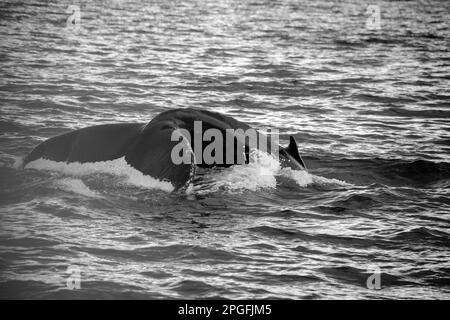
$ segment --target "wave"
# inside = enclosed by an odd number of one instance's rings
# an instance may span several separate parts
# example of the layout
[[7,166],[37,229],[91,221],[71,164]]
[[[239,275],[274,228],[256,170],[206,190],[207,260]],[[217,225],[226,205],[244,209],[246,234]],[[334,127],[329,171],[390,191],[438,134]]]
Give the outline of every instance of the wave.
[[339,179],[322,177],[322,176],[313,175],[312,178],[313,183],[319,186],[331,188],[342,187],[351,187],[355,185],[347,182]]
[[315,177],[306,171],[293,170],[290,168],[284,168],[280,170],[280,176],[289,178],[296,182],[297,185],[301,187],[306,187],[311,184],[313,183],[313,177]]
[[327,190],[340,188],[344,187],[345,188],[354,186],[354,185],[345,181],[338,179],[332,178],[328,178],[321,176],[315,175],[307,171],[292,170],[291,168],[284,168],[280,170],[279,176],[285,178],[289,179],[295,182],[298,187],[304,188],[312,186],[318,189],[322,189]]
[[441,245],[446,247],[450,246],[449,234],[445,232],[430,228],[424,227],[417,227],[406,231],[402,231],[395,234],[390,238],[393,240],[398,240],[403,242],[414,243],[416,244],[422,242],[431,242],[435,245]]
[[386,174],[394,174],[401,177],[411,180],[422,182],[429,182],[441,180],[450,178],[450,163],[446,162],[435,162],[427,160],[417,160],[409,162],[401,161],[391,164],[389,164],[383,167],[383,172]]
[[174,245],[155,245],[133,248],[118,248],[112,247],[108,248],[88,247],[80,248],[79,250],[100,258],[115,259],[120,258],[132,261],[149,262],[158,262],[166,259],[181,260],[198,260],[207,261],[213,264],[216,263],[234,261],[238,259],[248,259],[250,258],[243,257],[239,254],[216,248],[209,248],[204,246],[196,245],[172,244]]
[[[372,275],[375,269],[371,268],[376,266],[367,265],[367,269],[363,269],[351,266],[341,265],[339,266],[324,267],[317,269],[323,274],[338,280],[357,285],[364,287],[368,286],[367,285],[368,277]],[[405,279],[402,276],[388,273],[381,268],[379,268],[381,276],[381,286],[384,287],[406,285],[411,285],[415,283]]]
[[335,210],[340,210],[335,208],[340,208],[341,210],[354,209],[366,209],[380,204],[380,202],[374,197],[368,195],[358,194],[353,194],[342,199],[331,202],[332,206]]
[[205,175],[201,175],[201,179],[196,179],[196,183],[193,187],[193,192],[198,193],[206,193],[222,191],[231,192],[240,192],[244,190],[256,191],[263,189],[274,189],[279,185],[288,185],[294,181],[296,188],[305,188],[314,185],[320,188],[326,188],[347,187],[353,185],[344,181],[336,179],[331,179],[314,175],[304,170],[293,170],[290,168],[281,168],[280,162],[271,155],[258,150],[256,150],[250,154],[250,163],[245,165],[233,166],[229,168],[221,170],[213,170]]
[[[223,169],[210,169],[197,175],[192,186],[188,186],[187,193],[212,193],[222,191],[228,192],[257,191],[263,189],[275,189],[280,186],[297,189],[313,187],[322,190],[331,190],[354,187],[358,181],[352,181],[351,177],[341,172],[341,177],[331,178],[316,175],[307,171],[293,170],[289,168],[281,168],[279,161],[272,156],[262,152],[252,153],[250,163]],[[366,159],[355,160],[349,159],[339,159],[340,164],[346,163],[362,176],[368,175],[374,178],[372,182],[393,183],[415,183],[426,184],[450,179],[450,163],[425,160],[405,161],[406,160]],[[72,177],[80,177],[98,173],[110,174],[125,178],[121,183],[132,185],[142,188],[155,189],[171,192],[175,189],[170,182],[158,180],[135,169],[128,164],[123,157],[115,160],[91,163],[75,163],[57,162],[45,159],[38,159],[27,164],[24,168],[41,170],[56,171]],[[82,181],[70,180],[65,180],[59,185],[69,191],[88,196],[95,196],[88,187],[81,185]],[[13,166],[18,169],[21,165],[21,161],[19,158]]]
[[[70,163],[53,161],[45,159],[39,159],[29,163],[24,167],[27,169],[32,169],[53,171],[60,172],[66,175],[78,177],[85,176],[97,173],[105,173],[123,177],[125,178],[124,183],[127,184],[143,188],[154,189],[158,189],[169,192],[173,191],[174,189],[173,185],[169,182],[165,181],[161,181],[150,176],[146,175],[130,166],[125,160],[124,157],[115,160],[90,163],[82,163],[76,162]],[[83,192],[86,191],[79,183],[71,181],[69,184],[73,191],[74,190]]]
[[391,107],[386,109],[380,110],[362,110],[358,113],[363,114],[369,114],[385,116],[400,117],[404,117],[408,118],[412,117],[421,118],[433,118],[448,119],[450,116],[450,111],[446,110],[438,109],[418,110],[414,110],[400,107]]
[[[186,194],[195,193],[199,194],[225,191],[230,193],[241,192],[245,190],[256,191],[263,189],[274,189],[279,185],[294,183],[296,188],[305,188],[313,185],[320,188],[327,188],[346,187],[352,185],[344,181],[317,176],[305,171],[293,170],[289,168],[281,168],[279,161],[269,154],[255,150],[251,155],[249,164],[236,166],[224,169],[209,169],[206,173],[201,173],[195,178],[196,184],[192,184],[186,189]],[[70,163],[53,161],[46,159],[38,159],[27,164],[24,169],[31,169],[60,172],[65,175],[77,178],[99,173],[115,175],[124,178],[123,183],[136,186],[142,188],[157,189],[169,192],[175,190],[170,182],[159,180],[144,174],[130,166],[123,157],[115,160],[90,163],[74,162]],[[81,179],[65,178],[57,182],[57,186],[67,191],[90,197],[100,197],[99,193],[91,190]],[[23,159],[17,159],[13,167],[17,169],[22,167]]]
[[79,179],[69,178],[64,178],[66,179],[62,179],[57,182],[58,187],[62,188],[64,190],[85,196],[90,197],[98,198],[101,197],[98,192],[94,191],[92,191],[89,187],[85,185],[83,181]]
[[0,133],[14,133],[26,131],[27,129],[26,127],[20,124],[16,123],[12,121],[6,121],[0,120]]
[[418,186],[416,185],[428,186],[434,183],[440,183],[445,186],[450,178],[450,163],[420,159],[416,159],[408,160],[404,159],[368,158],[332,158],[325,155],[320,158],[310,158],[310,161],[314,166],[318,172],[325,172],[332,177],[338,179],[331,179],[319,177],[313,177],[313,184],[320,186],[321,179],[325,184],[328,182],[337,182],[336,187],[340,185],[347,187],[377,184],[394,186],[409,185]]
[[262,188],[275,188],[277,184],[276,175],[280,168],[280,163],[273,157],[261,151],[255,150],[250,155],[250,164],[233,166],[222,170],[212,170],[201,176],[201,180],[197,180],[199,183],[193,186],[193,191],[197,193],[204,193],[217,192],[221,190],[232,192],[246,190],[256,191]]
[[[313,186],[319,189],[334,189],[344,187],[350,187],[354,185],[345,181],[333,178],[328,178],[312,174],[304,170],[294,170],[290,168],[281,168],[280,162],[273,156],[258,150],[251,152],[249,164],[233,166],[225,169],[210,169],[202,173],[201,168],[194,181],[186,190],[187,194],[195,193],[199,194],[225,191],[230,193],[241,192],[245,190],[256,191],[263,189],[274,189],[278,186],[289,186],[293,184],[295,188],[305,188]],[[170,182],[158,180],[139,171],[130,166],[123,157],[115,160],[90,163],[71,162],[73,163],[59,162],[46,159],[38,159],[27,164],[24,168],[60,172],[66,175],[74,177],[82,177],[97,173],[101,173],[124,177],[124,183],[143,188],[158,189],[169,192],[175,190]],[[64,179],[58,182],[58,186],[68,191],[91,197],[98,197],[99,195],[91,190],[80,179]],[[23,160],[18,158],[13,167],[17,169],[22,167]]]
[[13,168],[15,169],[19,169],[23,167],[24,159],[22,157],[19,157],[15,158],[15,160],[13,164]]

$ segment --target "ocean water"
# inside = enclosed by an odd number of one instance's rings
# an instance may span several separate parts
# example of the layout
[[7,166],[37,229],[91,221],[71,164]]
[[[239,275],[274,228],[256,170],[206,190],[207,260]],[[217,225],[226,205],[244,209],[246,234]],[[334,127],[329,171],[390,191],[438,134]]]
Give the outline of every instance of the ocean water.
[[[234,298],[333,299],[450,299],[450,123],[450,1],[385,1],[215,0],[15,1],[0,2],[0,298]],[[283,145],[294,135],[309,172],[282,171],[276,161],[268,157],[259,163],[202,173],[203,181],[185,193],[171,193],[168,185],[130,170],[123,160],[84,165],[38,161],[21,170],[19,160],[45,139],[75,129],[98,124],[122,122],[147,122],[163,110],[192,107],[225,113],[262,130],[277,129]]]

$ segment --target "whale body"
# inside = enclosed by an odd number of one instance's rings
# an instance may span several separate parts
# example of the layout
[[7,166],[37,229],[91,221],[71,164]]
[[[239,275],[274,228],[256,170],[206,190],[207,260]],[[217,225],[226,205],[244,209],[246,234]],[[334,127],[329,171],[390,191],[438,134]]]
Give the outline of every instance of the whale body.
[[[174,164],[172,150],[180,143],[172,138],[175,130],[182,129],[191,135],[202,134],[209,129],[214,129],[225,134],[227,130],[249,130],[250,126],[231,117],[216,112],[187,108],[185,109],[173,109],[159,114],[148,123],[127,123],[97,125],[80,129],[53,137],[39,144],[25,157],[23,163],[24,167],[33,160],[44,159],[65,163],[77,162],[81,163],[96,162],[113,160],[124,157],[127,163],[144,174],[163,181],[169,181],[178,190],[187,187],[193,178],[197,167],[224,167],[239,164],[236,159],[230,163],[200,163],[196,158],[193,150],[204,150],[209,142],[201,141],[201,145],[194,140],[190,139],[188,156],[191,161]],[[291,135],[288,147],[284,148],[277,145],[281,165],[299,170],[306,170],[305,165],[298,152],[298,148],[295,140]],[[235,153],[243,152],[245,163],[249,162],[250,147],[248,141],[241,141],[244,148]],[[195,125],[196,121],[202,121],[201,133],[194,131],[199,129]],[[258,137],[265,136],[258,132]],[[235,142],[235,148],[239,144]]]

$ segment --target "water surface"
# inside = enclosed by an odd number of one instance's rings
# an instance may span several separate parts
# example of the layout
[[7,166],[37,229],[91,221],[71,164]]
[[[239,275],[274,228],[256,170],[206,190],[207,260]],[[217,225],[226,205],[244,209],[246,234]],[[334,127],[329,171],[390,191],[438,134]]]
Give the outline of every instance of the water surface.
[[[450,298],[449,229],[450,207],[450,93],[449,25],[450,13],[449,1],[329,1],[270,0],[113,1],[1,1],[0,10],[0,297],[7,298],[282,298],[294,299],[383,298]],[[225,113],[262,130],[279,129],[282,144],[287,144],[289,135],[294,135],[310,173],[280,172],[270,160],[263,175],[259,166],[238,167],[206,174],[210,181],[189,194],[174,194],[162,190],[160,185],[125,174],[120,164],[92,169],[87,167],[16,169],[14,163],[42,141],[57,134],[92,125],[118,122],[147,122],[164,110],[191,106]],[[371,30],[366,27],[368,5],[377,4],[381,11],[381,30]],[[67,29],[68,7],[74,4],[81,8],[80,30]],[[72,290],[66,286],[68,267],[80,270],[81,288]],[[367,289],[367,280],[375,269],[381,271],[381,290]]]

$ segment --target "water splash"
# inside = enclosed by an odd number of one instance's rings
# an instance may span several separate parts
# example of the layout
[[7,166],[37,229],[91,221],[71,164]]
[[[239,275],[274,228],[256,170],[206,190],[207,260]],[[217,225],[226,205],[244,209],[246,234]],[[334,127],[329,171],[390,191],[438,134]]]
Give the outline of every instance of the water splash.
[[21,157],[18,158],[17,157],[13,165],[13,168],[17,169],[21,169],[23,166],[23,158]]
[[322,177],[322,176],[311,175],[312,181],[315,184],[324,187],[332,187],[330,188],[337,187],[351,187],[355,186],[355,185],[342,180],[331,178]]
[[312,175],[306,171],[293,170],[290,168],[283,168],[282,170],[281,168],[279,175],[282,177],[286,177],[286,178],[294,180],[298,186],[302,187],[306,187],[311,184],[313,183],[313,175]]
[[198,193],[203,193],[216,192],[221,190],[229,192],[234,192],[246,190],[256,191],[263,188],[275,188],[277,184],[276,175],[280,168],[280,163],[272,156],[259,150],[255,150],[250,153],[250,163],[243,165],[238,165],[222,170],[213,170],[207,173],[202,177],[202,181],[198,184],[194,186],[194,191]]
[[81,179],[69,178],[65,178],[58,181],[57,184],[58,187],[66,191],[72,192],[78,194],[89,197],[97,198],[101,198],[100,194],[97,192],[90,189]]
[[214,170],[207,173],[202,177],[201,181],[194,185],[191,191],[199,194],[214,192],[224,191],[229,193],[240,192],[244,190],[257,191],[263,189],[275,189],[278,184],[284,184],[286,180],[293,181],[298,187],[305,188],[313,185],[326,188],[349,187],[354,185],[341,180],[323,177],[314,175],[304,170],[294,170],[290,168],[281,168],[280,162],[271,155],[255,149],[250,155],[250,163],[245,165],[241,165],[221,170]]
[[146,175],[130,166],[125,160],[124,157],[115,160],[90,163],[82,163],[76,162],[70,163],[53,161],[45,159],[39,159],[29,163],[24,167],[27,168],[41,170],[55,171],[60,172],[66,175],[78,177],[89,175],[96,173],[105,173],[120,176],[125,178],[123,183],[132,185],[143,188],[154,189],[158,189],[169,192],[173,191],[174,188],[170,182],[161,181],[150,176]]

